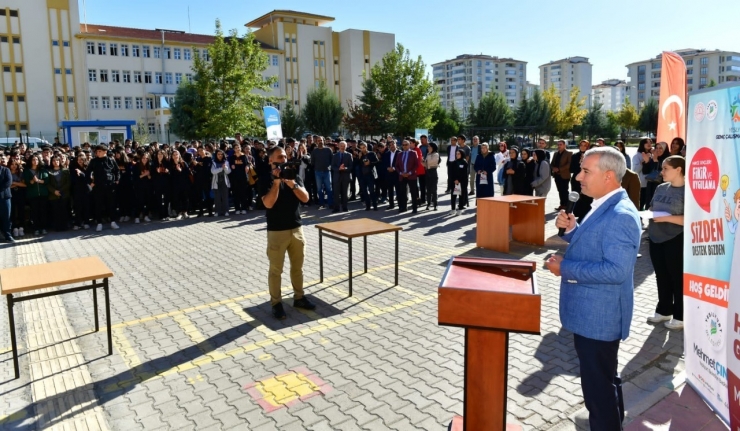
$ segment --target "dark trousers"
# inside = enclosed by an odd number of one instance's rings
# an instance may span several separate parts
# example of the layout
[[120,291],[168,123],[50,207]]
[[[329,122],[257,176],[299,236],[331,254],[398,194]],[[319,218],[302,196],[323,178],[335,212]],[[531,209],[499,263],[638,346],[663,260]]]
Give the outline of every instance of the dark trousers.
[[621,384],[621,379],[617,371],[620,340],[610,341],[603,341],[587,338],[574,333],[574,344],[580,363],[581,385],[586,407],[589,412],[589,422],[591,430],[608,431],[621,431],[624,417],[624,403]]
[[138,188],[135,192],[135,218],[143,217],[150,215],[151,211],[151,205],[153,200],[152,196],[153,194],[150,188]]
[[446,194],[447,192],[451,192],[454,188],[454,181],[452,173],[452,164],[448,163],[447,166],[447,187]]
[[31,218],[31,222],[34,230],[41,230],[46,228],[48,200],[47,196],[38,196],[30,199]]
[[641,187],[640,192],[640,206],[639,210],[641,211],[647,209],[647,204],[648,206],[649,202],[646,202],[647,196],[647,187]]
[[570,181],[570,186],[572,191],[578,192],[580,195],[581,191],[581,186],[580,182],[576,180],[576,175],[572,175],[572,177]]
[[433,205],[435,208],[437,205],[437,199],[438,178],[437,169],[428,169],[426,172],[426,199],[427,205]]
[[459,196],[454,194],[454,189],[455,185],[453,180],[453,194],[451,194],[451,207],[454,211],[455,207],[457,198],[459,198],[458,209],[460,210],[464,209],[465,205],[467,204],[468,198],[468,185],[467,181],[461,181],[460,184],[461,193]]
[[94,185],[92,192],[92,198],[94,202],[95,217],[97,224],[102,224],[104,215],[106,215],[110,218],[111,222],[115,221],[116,215],[116,195],[114,187],[105,185]]
[[116,192],[117,200],[118,211],[121,216],[130,216],[132,213],[132,189],[130,184],[125,184],[121,183],[117,188]]
[[569,189],[568,191],[569,183],[569,179],[563,179],[559,174],[554,176],[555,183],[558,191],[560,206],[565,207],[568,205],[568,197]]
[[684,255],[683,240],[684,238],[683,233],[676,237],[665,242],[660,243],[656,243],[650,240],[649,245],[649,250],[656,277],[658,293],[658,303],[656,307],[656,313],[666,316],[673,316],[674,319],[683,321],[683,259]]
[[178,213],[186,212],[188,207],[189,188],[181,186],[173,187],[172,200],[172,206],[174,210]]
[[154,204],[152,210],[157,209],[160,220],[169,217],[168,210],[170,202],[171,197],[170,188],[164,185],[155,185],[154,194]]
[[347,209],[348,201],[348,191],[351,181],[349,172],[346,171],[341,173],[338,172],[334,173],[333,191],[334,197],[334,203],[335,209],[341,206],[342,210]]
[[233,201],[235,211],[249,210],[249,204],[247,201],[247,182],[246,178],[242,179],[234,179],[231,185],[231,189]]
[[387,198],[389,203],[389,207],[394,207],[396,194],[399,184],[398,176],[395,172],[393,173],[389,173],[386,179],[386,184]]
[[399,210],[403,211],[407,210],[407,207],[409,198],[406,191],[410,190],[411,198],[412,210],[417,212],[417,204],[418,202],[415,196],[418,196],[418,187],[416,179],[406,178],[401,178],[399,181],[399,186],[397,190],[397,194],[399,206]]
[[209,184],[207,187],[201,187],[199,191],[199,199],[198,206],[199,214],[202,216],[207,209],[209,215],[213,215],[213,199],[211,196],[211,189]]
[[365,204],[366,209],[368,209],[372,206],[373,208],[377,208],[378,198],[375,189],[375,179],[372,174],[368,175],[362,175],[359,179],[360,183],[360,187],[361,197]]
[[0,233],[3,237],[7,239],[11,237],[11,198],[0,198]]
[[52,218],[51,222],[52,224],[52,228],[57,231],[63,231],[67,230],[68,226],[69,210],[69,201],[68,197],[63,199],[57,199],[49,201],[50,211]]
[[12,195],[10,208],[11,210],[11,224],[18,228],[23,228],[25,224],[25,192],[13,192]]
[[422,175],[418,175],[418,182],[419,194],[418,198],[421,204],[422,203],[423,204],[426,200],[427,191],[426,180],[426,174]]
[[357,180],[361,177],[361,168],[362,167],[358,166],[353,168],[351,173],[350,175],[349,184],[350,192],[352,197],[356,197],[356,184]]

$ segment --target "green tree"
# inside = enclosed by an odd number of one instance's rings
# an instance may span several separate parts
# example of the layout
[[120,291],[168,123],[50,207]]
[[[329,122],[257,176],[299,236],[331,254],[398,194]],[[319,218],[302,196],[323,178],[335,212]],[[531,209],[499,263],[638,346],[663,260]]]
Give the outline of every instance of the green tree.
[[302,137],[305,132],[305,127],[302,116],[297,113],[293,108],[293,104],[289,102],[281,112],[281,126],[284,137],[292,137],[298,139]]
[[458,128],[458,131],[464,128],[465,124],[464,120],[463,120],[460,112],[456,107],[454,103],[448,113],[451,120],[454,121]]
[[169,121],[169,128],[172,133],[182,138],[190,140],[195,139],[199,136],[199,132],[203,127],[203,122],[204,118],[199,114],[204,107],[195,84],[185,80],[178,88],[175,95],[174,101],[170,108],[171,112],[171,117]]
[[465,128],[470,128],[475,127],[479,125],[476,120],[477,110],[473,101],[471,100],[468,107],[467,111],[467,115],[464,121]]
[[626,134],[630,131],[636,128],[639,120],[639,116],[635,107],[632,103],[631,105],[629,98],[626,98],[624,104],[620,110],[617,115],[617,123],[622,129],[623,140],[626,138]]
[[132,140],[139,143],[143,145],[149,143],[149,137],[147,125],[143,118],[139,118],[136,123],[132,128]]
[[643,107],[640,112],[637,127],[638,129],[653,135],[657,134],[659,110],[657,101],[653,98],[650,98]]
[[343,120],[344,124],[351,133],[363,136],[377,136],[388,130],[388,126],[390,118],[390,113],[387,105],[380,97],[377,85],[372,79],[365,79],[363,82],[363,89],[356,102],[352,101],[348,101],[348,108]]
[[229,35],[225,37],[219,20],[216,20],[215,39],[207,48],[209,60],[195,55],[192,69],[197,77],[195,84],[198,95],[202,100],[198,136],[215,137],[233,136],[237,131],[247,135],[260,135],[264,133],[264,123],[260,113],[263,106],[269,102],[276,102],[276,99],[265,95],[270,90],[273,83],[277,81],[277,77],[264,78],[263,73],[268,65],[268,56],[261,48],[251,32],[247,32],[243,37],[239,37],[236,29],[230,30]]
[[373,66],[371,70],[371,78],[377,85],[381,99],[387,104],[390,114],[390,122],[389,127],[399,135],[412,135],[415,128],[429,128],[432,124],[432,114],[439,103],[437,93],[432,83],[425,74],[426,66],[419,55],[416,60],[410,59],[410,52],[399,43],[396,49],[386,54],[380,62]]
[[707,86],[708,87],[713,87],[717,86],[717,85],[716,81],[712,78]]
[[344,113],[341,103],[336,95],[326,87],[323,83],[319,86],[312,89],[308,92],[305,105],[302,110],[305,123],[308,129],[314,133],[324,136],[328,136],[337,131],[342,121]]
[[514,122],[514,116],[504,97],[500,93],[494,92],[489,92],[481,98],[478,108],[474,113],[473,120],[474,124],[478,127],[508,127]]
[[432,116],[432,121],[434,122],[434,126],[430,129],[430,133],[436,138],[446,140],[459,133],[459,124],[452,118],[447,110],[440,104],[436,108]]
[[606,116],[602,110],[603,105],[597,101],[588,110],[581,124],[581,132],[583,136],[587,136],[591,139],[603,135],[606,129],[607,120]]
[[550,117],[549,107],[539,90],[535,90],[531,98],[522,100],[516,110],[514,117],[514,125],[518,127],[526,127],[530,128],[532,134],[546,133],[547,127]]
[[618,112],[608,111],[606,114],[606,122],[605,129],[603,135],[613,141],[618,139],[619,135],[621,131],[621,127],[619,123]]
[[561,127],[560,123],[560,119],[562,115],[561,102],[560,94],[554,86],[551,86],[545,90],[542,95],[544,104],[548,115],[546,120],[543,124],[543,132],[550,135],[550,142],[552,143],[556,134],[560,131]]

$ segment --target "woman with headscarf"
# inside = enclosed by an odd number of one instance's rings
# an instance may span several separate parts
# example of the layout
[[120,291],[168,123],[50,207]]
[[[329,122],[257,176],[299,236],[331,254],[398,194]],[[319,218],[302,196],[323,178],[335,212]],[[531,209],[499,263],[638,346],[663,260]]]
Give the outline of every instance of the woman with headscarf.
[[34,235],[46,234],[48,195],[48,190],[46,182],[48,181],[48,173],[42,164],[40,155],[34,153],[30,158],[23,173],[23,179],[27,186],[27,192],[26,196],[30,204],[31,210],[31,221],[34,231]]
[[69,170],[63,168],[61,157],[56,155],[51,158],[51,166],[47,183],[49,205],[51,210],[51,221],[53,229],[57,231],[64,231],[68,229],[69,210],[68,212],[71,187],[71,183]]
[[504,167],[504,195],[522,194],[526,194],[526,175],[524,163],[519,158],[519,150],[516,146],[512,146],[509,150],[509,160]]
[[494,180],[493,173],[496,169],[496,159],[493,153],[489,151],[488,143],[484,143],[480,144],[479,153],[474,162],[474,170],[476,173],[475,179],[476,183],[476,198],[494,197]]
[[230,185],[229,176],[231,170],[228,161],[226,160],[224,150],[218,149],[215,154],[213,163],[211,167],[212,179],[211,187],[214,193],[215,209],[217,216],[229,216],[229,210],[228,197]]
[[534,157],[533,155],[535,166],[534,175],[534,179],[531,184],[536,196],[541,197],[546,197],[550,190],[552,178],[549,164],[545,150],[539,149],[534,151]]
[[528,148],[523,148],[521,151],[520,156],[525,168],[525,184],[526,186],[524,194],[531,196],[533,193],[533,188],[531,184],[534,180],[536,165],[533,157],[532,150]]
[[[466,160],[466,156],[465,151],[461,149],[457,149],[455,155],[455,159],[451,167],[450,175],[454,185],[452,194],[451,195],[451,215],[460,215],[462,212],[467,201],[469,173],[468,164]],[[459,196],[458,210],[455,210],[456,201]]]
[[426,209],[429,210],[432,205],[434,210],[437,211],[437,202],[438,196],[437,192],[438,186],[438,169],[440,162],[440,156],[438,152],[438,145],[433,142],[428,143],[429,150],[423,160],[423,164],[426,171],[426,200],[427,204]]

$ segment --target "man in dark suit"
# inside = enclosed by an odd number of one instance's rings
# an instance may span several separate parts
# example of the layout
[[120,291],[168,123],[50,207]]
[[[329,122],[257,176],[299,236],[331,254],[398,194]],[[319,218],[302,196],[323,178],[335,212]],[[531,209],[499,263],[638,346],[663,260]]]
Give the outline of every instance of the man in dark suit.
[[448,150],[447,171],[447,178],[448,176],[447,185],[447,189],[444,193],[451,193],[454,187],[454,181],[451,174],[452,166],[456,158],[456,152],[458,147],[457,142],[457,137],[451,137],[450,142],[447,149]]
[[0,153],[0,233],[2,233],[6,241],[13,244],[15,241],[11,234],[11,194],[12,176],[9,168],[6,166],[7,158],[4,153]]
[[585,152],[578,179],[583,193],[593,198],[592,209],[579,224],[576,217],[561,210],[556,220],[556,227],[565,229],[564,240],[569,244],[563,256],[554,255],[547,260],[547,267],[554,275],[562,277],[560,287],[560,317],[563,327],[574,334],[574,346],[580,362],[581,386],[592,430],[615,431],[621,430],[624,417],[624,405],[618,368],[618,355],[620,340],[625,340],[629,335],[634,305],[634,268],[640,244],[641,226],[636,207],[621,186],[626,167],[624,156],[613,147],[598,147]]
[[375,184],[376,193],[378,197],[378,203],[381,204],[386,202],[388,197],[386,181],[387,183],[387,171],[382,168],[382,160],[383,156],[386,151],[385,144],[383,140],[373,144],[373,148],[376,154],[378,162],[376,167],[377,177]]
[[348,212],[348,192],[350,181],[350,175],[353,165],[353,160],[351,155],[346,152],[347,144],[345,141],[340,141],[338,145],[338,149],[337,153],[333,155],[331,168],[333,173],[334,207],[333,213],[339,212],[341,203],[341,211]]
[[559,195],[559,206],[555,211],[559,211],[566,208],[568,204],[568,192],[570,177],[570,169],[572,154],[567,150],[565,140],[559,140],[557,144],[558,151],[552,156],[551,169]]
[[359,153],[360,171],[360,191],[361,197],[365,204],[366,211],[370,209],[372,204],[373,209],[377,211],[378,197],[375,188],[375,182],[378,176],[376,166],[379,162],[376,153],[372,151],[372,147],[363,141],[358,144]]
[[395,169],[399,175],[399,186],[397,192],[399,204],[399,213],[407,211],[407,205],[408,201],[407,188],[411,191],[412,214],[417,214],[417,202],[413,197],[418,195],[417,175],[416,171],[420,162],[415,151],[410,151],[410,141],[404,140],[402,144],[402,152],[395,159]]
[[395,168],[395,162],[400,152],[396,146],[395,140],[387,140],[388,148],[382,155],[381,160],[381,166],[380,170],[384,173],[385,177],[387,191],[388,195],[389,205],[388,209],[395,209],[394,200],[394,196],[399,184],[399,176]]

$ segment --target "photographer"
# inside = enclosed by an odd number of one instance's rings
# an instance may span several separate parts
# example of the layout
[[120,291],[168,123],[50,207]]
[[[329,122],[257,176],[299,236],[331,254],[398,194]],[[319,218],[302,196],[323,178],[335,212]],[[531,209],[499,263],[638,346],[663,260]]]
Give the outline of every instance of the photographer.
[[280,320],[286,319],[286,315],[282,304],[281,281],[286,250],[290,261],[290,277],[294,292],[293,307],[314,310],[316,306],[303,295],[303,267],[305,247],[305,241],[300,217],[299,204],[308,202],[309,197],[301,179],[297,175],[297,166],[285,165],[288,157],[282,147],[272,147],[268,153],[269,163],[272,168],[272,180],[262,182],[261,199],[266,208],[267,228],[267,252],[269,263],[268,283],[273,316]]

